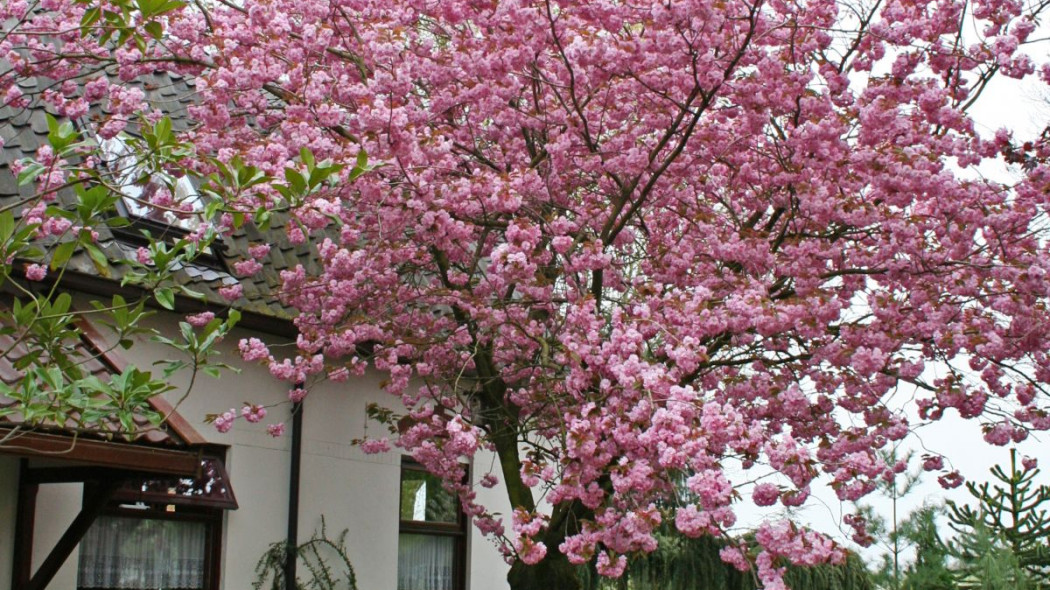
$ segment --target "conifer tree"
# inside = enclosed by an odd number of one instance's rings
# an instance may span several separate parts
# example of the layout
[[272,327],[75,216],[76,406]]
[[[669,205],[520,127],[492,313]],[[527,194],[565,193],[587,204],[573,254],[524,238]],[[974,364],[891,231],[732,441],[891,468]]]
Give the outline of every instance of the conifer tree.
[[960,571],[964,577],[971,576],[980,579],[983,588],[990,577],[1006,576],[1010,587],[1050,588],[1050,518],[1047,514],[1047,503],[1050,499],[1050,486],[1034,483],[1039,471],[1034,460],[1026,458],[1018,464],[1016,450],[1011,449],[1009,473],[997,464],[990,471],[997,482],[967,483],[968,492],[978,501],[976,507],[948,502],[950,525],[958,534],[951,547],[952,553],[962,564]]
[[897,533],[901,538],[906,539],[915,552],[915,560],[904,568],[901,578],[901,590],[952,590],[956,587],[947,563],[948,552],[938,530],[937,517],[943,512],[940,506],[924,505],[912,513],[899,525]]

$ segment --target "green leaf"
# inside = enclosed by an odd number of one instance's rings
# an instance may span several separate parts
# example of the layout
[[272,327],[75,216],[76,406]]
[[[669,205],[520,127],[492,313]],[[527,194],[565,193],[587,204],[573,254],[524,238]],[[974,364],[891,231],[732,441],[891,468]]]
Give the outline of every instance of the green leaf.
[[203,300],[207,297],[204,293],[191,289],[188,287],[182,286],[180,289],[181,294],[194,299]]
[[82,241],[82,245],[95,265],[100,274],[107,277],[110,276],[109,267],[109,262],[104,252],[96,245],[94,243]]
[[50,315],[61,315],[67,313],[72,303],[71,297],[67,291],[59,294],[51,305]]
[[315,160],[313,155],[310,150],[306,147],[302,147],[300,150],[300,157],[302,161],[306,164],[308,169],[313,169],[315,166]]
[[304,193],[307,187],[306,181],[302,174],[291,168],[285,168],[285,176],[294,192],[300,195]]
[[153,39],[158,40],[162,39],[163,33],[163,28],[161,24],[157,21],[152,21],[144,24],[144,29]]
[[18,174],[17,181],[19,186],[24,186],[32,182],[45,170],[44,166],[37,162],[32,162],[24,167]]
[[165,116],[158,121],[154,127],[154,132],[156,136],[161,142],[165,143],[171,138],[172,124],[170,117]]
[[0,213],[0,242],[7,242],[14,232],[15,224],[13,210],[7,210]]
[[76,242],[68,241],[60,244],[53,252],[50,264],[50,269],[54,270],[64,265],[70,259],[76,248]]
[[102,16],[101,7],[95,6],[86,11],[82,17],[81,24],[82,34],[86,33],[85,29],[95,24]]
[[169,310],[174,310],[174,291],[170,288],[161,288],[156,291],[155,296],[158,303],[163,307]]

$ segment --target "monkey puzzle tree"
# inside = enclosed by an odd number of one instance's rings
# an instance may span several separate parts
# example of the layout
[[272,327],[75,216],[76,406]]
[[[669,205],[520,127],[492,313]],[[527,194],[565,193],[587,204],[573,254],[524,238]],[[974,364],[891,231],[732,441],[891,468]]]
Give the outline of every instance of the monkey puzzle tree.
[[[577,583],[571,565],[593,561],[602,575],[619,576],[630,554],[654,550],[654,530],[668,519],[686,536],[723,535],[735,522],[733,503],[748,494],[760,506],[803,503],[821,473],[842,499],[856,500],[890,470],[877,451],[906,436],[912,425],[893,394],[911,387],[921,420],[936,420],[948,409],[986,424],[986,440],[998,445],[1050,426],[1045,397],[1050,382],[1046,142],[1015,144],[1008,130],[982,137],[967,112],[995,75],[1025,78],[1036,68],[1022,50],[1043,7],[1014,0],[940,1],[729,0],[672,2],[263,0],[253,2],[142,0],[16,0],[1,7],[0,51],[11,66],[0,75],[0,94],[9,105],[39,99],[60,116],[80,118],[93,101],[107,104],[107,115],[91,123],[101,139],[117,137],[129,119],[159,116],[131,82],[156,69],[195,77],[194,125],[178,135],[193,151],[163,165],[213,177],[217,231],[283,212],[293,241],[316,240],[323,274],[291,269],[283,275],[283,302],[298,309],[298,356],[276,359],[262,341],[243,341],[242,352],[290,383],[349,378],[371,366],[390,374],[386,386],[405,410],[374,412],[397,426],[397,444],[458,491],[478,527],[502,540],[514,588],[573,588]],[[784,522],[760,526],[753,545],[723,550],[726,561],[754,565],[766,588],[778,587],[782,561],[812,565],[844,556],[825,538]],[[509,530],[462,485],[462,459],[487,448],[497,454],[500,478],[514,507]],[[1020,180],[1008,186],[968,172],[991,159],[1016,167]],[[41,192],[61,178],[62,161],[39,154]],[[34,74],[56,81],[42,96],[23,96],[18,81]],[[366,152],[380,167],[350,183],[353,165]]]
[[976,501],[976,507],[949,502],[949,525],[958,533],[950,546],[953,554],[961,563],[961,578],[971,577],[981,580],[996,572],[1013,576],[1012,583],[1019,588],[1023,585],[1041,589],[1050,587],[1050,518],[1047,514],[1047,504],[1050,500],[1050,485],[1037,485],[1036,479],[1040,471],[1035,460],[1025,457],[1018,466],[1016,450],[1011,448],[1009,473],[999,465],[993,466],[990,471],[997,482],[967,483],[966,488]]

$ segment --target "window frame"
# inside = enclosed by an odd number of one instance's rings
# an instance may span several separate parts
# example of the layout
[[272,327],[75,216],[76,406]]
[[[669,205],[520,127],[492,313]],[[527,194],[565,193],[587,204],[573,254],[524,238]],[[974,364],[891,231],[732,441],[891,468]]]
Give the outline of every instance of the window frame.
[[[146,508],[131,508],[135,500],[123,499],[118,496],[111,499],[108,506],[101,512],[100,516],[127,518],[143,520],[161,520],[187,522],[199,522],[205,524],[204,584],[202,590],[219,590],[221,586],[223,527],[224,521],[224,510],[220,508],[170,504],[142,503]],[[114,588],[85,587],[80,584],[79,563],[80,558],[78,555],[76,590],[123,590]],[[84,497],[89,497],[95,485],[89,482],[84,485]]]
[[[441,537],[449,537],[454,538],[452,574],[452,590],[465,590],[466,586],[468,527],[469,520],[464,513],[458,497],[456,497],[456,522],[430,522],[401,519],[401,495],[403,491],[403,477],[406,471],[411,471],[429,474],[423,466],[408,456],[402,456],[399,472],[398,493],[398,512],[399,526],[398,533],[399,555],[401,536],[405,534],[425,535]],[[464,480],[469,481],[470,471],[468,466]]]

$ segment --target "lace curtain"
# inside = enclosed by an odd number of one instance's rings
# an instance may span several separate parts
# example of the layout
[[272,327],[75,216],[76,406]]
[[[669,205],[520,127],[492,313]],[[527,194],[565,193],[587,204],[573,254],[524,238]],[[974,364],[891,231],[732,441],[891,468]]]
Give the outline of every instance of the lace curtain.
[[205,585],[206,523],[196,522],[103,516],[98,518],[81,541],[78,575],[78,586],[83,589],[110,588],[133,590],[148,590],[201,589]]
[[398,565],[398,590],[451,590],[453,586],[453,566],[455,539],[451,537],[402,533],[399,538]]

